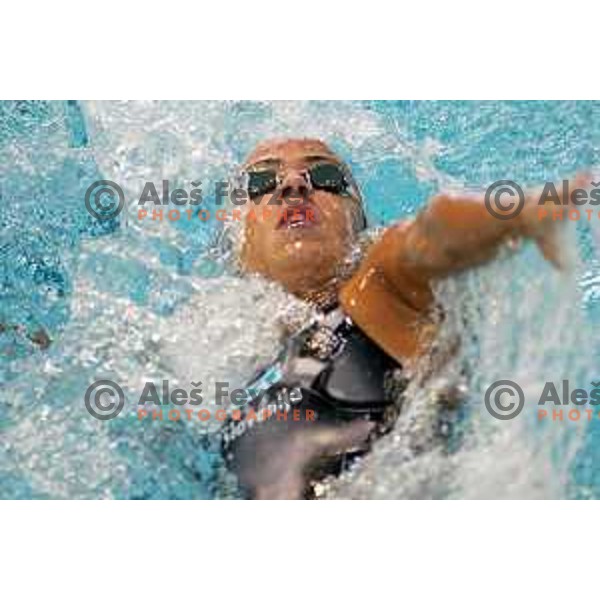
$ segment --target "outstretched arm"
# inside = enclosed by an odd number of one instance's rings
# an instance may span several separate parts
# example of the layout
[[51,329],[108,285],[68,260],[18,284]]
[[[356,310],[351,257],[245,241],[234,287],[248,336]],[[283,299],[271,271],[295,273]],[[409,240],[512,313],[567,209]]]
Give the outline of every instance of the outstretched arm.
[[[371,250],[350,282],[345,286],[340,295],[342,304],[351,317],[376,341],[389,353],[399,359],[418,355],[429,339],[427,324],[429,312],[433,304],[432,283],[466,269],[480,265],[494,258],[502,245],[509,241],[524,238],[535,241],[545,257],[557,266],[561,266],[561,249],[556,238],[556,230],[562,221],[540,217],[540,207],[535,196],[528,197],[520,214],[512,219],[501,220],[489,213],[482,197],[456,197],[441,195],[432,199],[424,210],[412,221],[402,223],[389,229]],[[586,187],[586,178],[578,177],[574,183],[575,187]],[[561,204],[558,209],[566,212],[570,206]]]
[[470,267],[482,264],[493,258],[504,242],[524,236],[521,215],[511,220],[499,220],[488,212],[483,202],[476,199],[436,196],[414,221],[402,223],[390,229],[381,241],[386,250],[380,254],[381,267],[385,276],[391,284],[399,283],[403,289],[410,282],[427,284],[432,280],[443,278]]
[[[558,268],[562,266],[560,249],[555,238],[557,228],[562,224],[562,219],[555,219],[537,202],[538,196],[533,194],[525,199],[523,210],[513,218],[503,220],[490,213],[481,197],[455,197],[444,195],[436,196],[412,223],[402,224],[390,232],[390,247],[383,265],[386,275],[392,282],[399,273],[406,273],[414,280],[425,281],[446,277],[464,269],[480,265],[492,259],[505,242],[522,238],[531,239],[536,242],[545,257]],[[560,205],[551,204],[552,211],[565,214],[570,207],[568,198],[563,205],[563,196],[559,194]],[[587,183],[585,176],[580,176],[572,183],[572,189],[585,187]]]

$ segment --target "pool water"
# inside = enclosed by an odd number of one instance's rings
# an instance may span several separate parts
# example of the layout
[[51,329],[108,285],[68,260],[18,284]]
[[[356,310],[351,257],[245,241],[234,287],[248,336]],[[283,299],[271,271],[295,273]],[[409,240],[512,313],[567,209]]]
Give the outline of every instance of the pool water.
[[[600,166],[600,104],[584,102],[0,102],[0,323],[20,325],[0,332],[0,498],[205,498],[237,496],[235,483],[223,467],[213,425],[200,423],[137,421],[132,403],[148,380],[178,382],[184,387],[201,378],[205,390],[221,379],[242,386],[258,368],[278,354],[278,320],[306,309],[275,286],[236,277],[229,245],[223,243],[223,225],[215,221],[137,221],[135,201],[145,181],[187,183],[201,178],[205,191],[215,182],[225,180],[254,144],[268,137],[312,136],[326,139],[349,163],[365,195],[370,224],[384,225],[414,214],[432,194],[445,189],[484,189],[496,179],[511,179],[532,187]],[[564,246],[573,267],[569,273],[554,272],[531,246],[443,284],[438,292],[449,316],[444,336],[460,335],[461,351],[432,382],[410,389],[410,399],[393,433],[378,442],[370,456],[323,489],[323,496],[334,498],[519,498],[600,497],[598,422],[537,423],[535,401],[545,381],[567,379],[587,389],[600,378],[596,359],[600,344],[600,221],[567,225]],[[460,435],[451,453],[437,447],[416,453],[418,442],[431,434],[433,388],[466,373],[468,396],[461,412]],[[492,420],[482,407],[483,390],[496,379],[512,379],[524,386],[527,400],[522,418],[501,422]],[[101,378],[115,380],[127,390],[128,404],[120,417],[98,422],[87,413],[83,399],[87,385]],[[83,199],[90,183],[104,178],[118,182],[125,192],[126,208],[118,217],[100,222],[88,215]],[[42,328],[55,342],[42,351],[29,338]]]

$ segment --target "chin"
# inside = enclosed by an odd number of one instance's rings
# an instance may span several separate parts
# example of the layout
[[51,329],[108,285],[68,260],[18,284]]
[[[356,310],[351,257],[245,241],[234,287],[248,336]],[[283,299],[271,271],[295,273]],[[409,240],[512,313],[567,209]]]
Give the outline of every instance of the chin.
[[336,266],[340,263],[339,259],[330,252],[323,251],[323,244],[313,243],[307,245],[301,249],[288,253],[272,264],[271,272],[274,278],[295,294],[300,295],[308,290],[314,291],[326,285],[332,278],[337,271]]
[[312,270],[321,268],[327,264],[333,264],[337,261],[336,254],[326,240],[311,238],[289,239],[279,248],[279,252],[273,252],[272,256],[276,258],[279,268],[297,268],[301,266]]

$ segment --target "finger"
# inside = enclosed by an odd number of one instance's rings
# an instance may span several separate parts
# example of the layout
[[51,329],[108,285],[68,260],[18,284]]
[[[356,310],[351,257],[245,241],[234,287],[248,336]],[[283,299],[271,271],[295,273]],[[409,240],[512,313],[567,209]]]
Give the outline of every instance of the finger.
[[315,428],[309,432],[306,441],[313,456],[323,456],[339,454],[364,448],[368,443],[369,434],[374,430],[374,424],[364,420],[356,420],[344,425]]
[[570,180],[567,189],[567,193],[566,202],[565,201],[565,192],[566,190],[562,189],[560,194],[560,198],[563,203],[564,210],[568,210],[572,203],[573,193],[575,189],[582,189],[586,190],[591,187],[592,177],[591,173],[587,171],[583,171],[576,174],[574,178]]
[[283,476],[280,480],[275,483],[269,484],[260,484],[255,489],[252,497],[257,500],[294,500],[303,498],[306,485],[300,469],[295,468],[290,472]]
[[546,260],[547,260],[558,270],[563,271],[567,271],[572,268],[574,261],[573,254],[570,249],[560,238],[561,237],[556,227],[547,232],[543,237],[536,239],[537,245]]
[[563,262],[559,252],[558,252],[556,244],[546,238],[542,238],[537,241],[538,247],[546,260],[550,262],[553,266],[559,270],[564,270],[565,266]]

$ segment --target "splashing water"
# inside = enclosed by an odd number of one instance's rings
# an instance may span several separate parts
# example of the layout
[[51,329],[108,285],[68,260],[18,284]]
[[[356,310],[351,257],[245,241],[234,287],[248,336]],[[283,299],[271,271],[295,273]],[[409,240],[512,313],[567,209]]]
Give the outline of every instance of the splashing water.
[[[278,352],[280,321],[308,317],[308,309],[271,283],[238,278],[222,245],[219,223],[136,220],[136,202],[145,181],[171,180],[175,185],[201,179],[209,204],[214,182],[225,180],[254,144],[268,137],[307,136],[323,138],[348,161],[365,194],[370,223],[383,225],[414,214],[432,194],[444,188],[485,188],[492,180],[509,178],[531,186],[598,165],[596,103],[469,103],[223,102],[0,103],[0,245],[3,249],[0,276],[0,323],[21,323],[29,334],[43,328],[55,342],[41,352],[27,336],[8,329],[0,334],[0,495],[4,497],[69,497],[198,498],[236,495],[235,485],[223,468],[212,426],[198,422],[137,421],[133,410],[145,381],[168,379],[184,388],[200,378],[205,390],[221,379],[240,386]],[[567,378],[586,388],[597,376],[600,281],[598,246],[600,230],[595,222],[567,227],[565,246],[573,251],[575,268],[569,275],[553,271],[532,247],[444,283],[438,293],[447,315],[443,336],[460,336],[460,350],[435,378],[411,385],[406,406],[393,432],[376,443],[372,453],[337,480],[326,483],[326,497],[600,497],[595,468],[598,426],[594,423],[537,423],[535,402],[545,381]],[[460,438],[452,452],[436,446],[417,452],[435,428],[435,391],[444,381],[465,378],[468,390],[459,426]],[[526,407],[520,418],[503,422],[490,420],[481,401],[487,385],[500,378],[518,381],[526,391]],[[127,404],[120,418],[104,422],[89,417],[82,398],[89,383],[102,377],[116,381],[126,390]],[[97,179],[111,179],[124,187],[126,208],[117,219],[99,224],[86,213],[83,200],[87,187]]]

